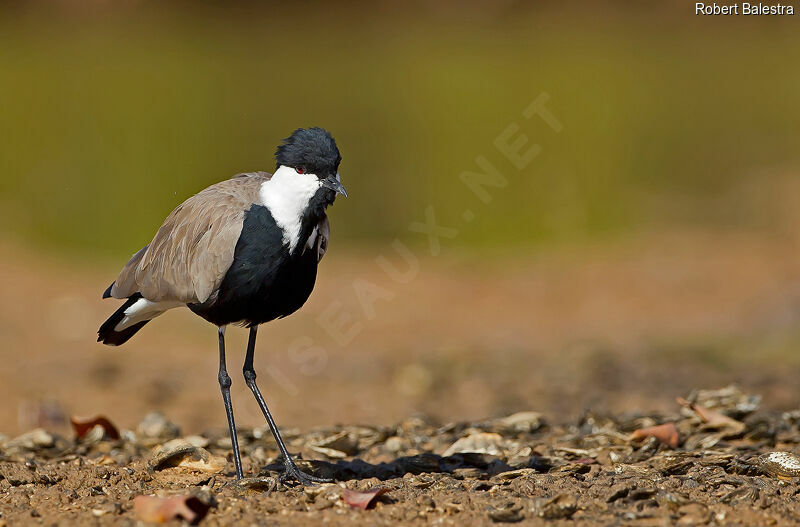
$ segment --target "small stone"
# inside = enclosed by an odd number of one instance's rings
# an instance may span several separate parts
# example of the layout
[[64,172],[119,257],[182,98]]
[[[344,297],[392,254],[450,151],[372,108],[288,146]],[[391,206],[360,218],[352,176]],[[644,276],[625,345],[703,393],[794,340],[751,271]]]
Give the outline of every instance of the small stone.
[[424,494],[418,498],[417,501],[418,510],[425,513],[431,512],[435,510],[436,506],[434,501],[428,494]]
[[651,498],[656,495],[658,489],[652,488],[638,488],[632,490],[629,494],[629,499],[633,501],[643,500]]
[[121,504],[113,502],[111,503],[105,503],[99,506],[91,509],[92,516],[99,517],[109,514],[119,514],[122,509]]
[[715,390],[694,390],[687,398],[689,402],[705,408],[709,408],[720,412],[735,419],[741,419],[757,410],[761,401],[761,396],[743,393],[736,385],[731,385],[724,388]]
[[790,452],[771,452],[760,455],[757,459],[757,466],[766,473],[775,477],[788,479],[789,478],[800,477],[800,456]]
[[617,500],[626,497],[629,493],[632,488],[627,485],[623,484],[619,484],[611,488],[606,497],[606,503],[612,503]]
[[493,522],[502,523],[513,523],[518,522],[524,519],[524,514],[522,511],[522,506],[513,502],[508,502],[497,506],[491,506],[487,511],[487,515]]
[[527,411],[529,412],[519,412],[500,419],[494,422],[496,430],[501,433],[505,432],[526,433],[531,433],[539,429],[543,426],[543,422],[542,415],[537,412]]
[[445,503],[442,507],[444,514],[451,515],[459,513],[463,511],[464,507],[459,503],[454,501],[452,502]]
[[344,452],[336,449],[311,445],[309,445],[308,448],[313,451],[323,455],[331,459],[343,459],[347,457],[347,454]]
[[202,436],[196,435],[185,436],[184,441],[185,441],[194,446],[200,448],[205,448],[209,445],[210,441],[206,438]]
[[326,499],[320,499],[316,500],[310,508],[313,510],[324,510],[333,507],[336,502]]
[[170,467],[181,467],[196,471],[214,473],[222,472],[226,464],[226,460],[220,456],[213,456],[205,449],[196,447],[182,439],[175,439],[162,445],[155,450],[148,461],[148,466],[155,471]]
[[326,451],[336,451],[340,453],[330,457],[344,457],[354,455],[358,452],[358,440],[355,436],[350,434],[346,431],[342,431],[338,433],[314,442],[310,443],[309,448],[323,453]]
[[395,453],[402,451],[410,447],[410,443],[405,439],[401,437],[396,436],[392,436],[385,441],[384,446],[387,451]]
[[442,455],[445,457],[460,453],[477,453],[498,456],[502,454],[503,437],[496,433],[479,432],[459,439],[448,448]]
[[512,470],[498,473],[494,478],[501,480],[509,480],[514,479],[525,476],[529,476],[536,473],[533,469],[527,468],[523,468],[525,469]]
[[336,487],[336,485],[331,483],[325,483],[319,485],[311,486],[307,486],[303,487],[303,493],[307,496],[312,499],[316,499],[316,497],[320,495],[328,492],[332,487]]
[[55,437],[43,429],[38,428],[28,432],[27,432],[5,443],[7,448],[18,448],[31,450],[35,449],[52,447],[55,443]]
[[555,471],[561,473],[581,474],[585,474],[591,471],[591,465],[583,463],[573,462],[558,467]]
[[701,525],[709,522],[711,518],[711,513],[706,505],[699,503],[690,503],[680,507],[677,512],[682,516],[678,521],[678,525]]
[[406,473],[419,474],[427,472],[431,473],[440,471],[439,457],[434,455],[426,453],[399,459],[398,463]]
[[452,472],[453,477],[460,480],[465,479],[478,479],[485,475],[483,471],[477,468],[473,467],[456,468]]
[[279,481],[276,477],[246,477],[234,482],[237,487],[253,490],[264,491],[270,492],[278,487]]
[[29,467],[24,464],[7,462],[0,462],[0,480],[7,482],[11,487],[16,486],[34,483],[39,483],[41,479],[40,475]]
[[541,503],[537,508],[537,515],[542,518],[547,519],[569,519],[577,510],[577,498],[569,494],[560,494]]
[[137,434],[140,438],[153,439],[171,439],[180,436],[180,430],[178,426],[170,421],[160,412],[152,412],[147,414],[137,428]]

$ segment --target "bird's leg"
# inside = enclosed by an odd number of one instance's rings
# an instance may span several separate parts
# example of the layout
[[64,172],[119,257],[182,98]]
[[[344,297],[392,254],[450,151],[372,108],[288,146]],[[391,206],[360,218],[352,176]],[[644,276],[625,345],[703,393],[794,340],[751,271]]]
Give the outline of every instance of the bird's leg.
[[237,437],[233,411],[230,393],[231,380],[226,370],[225,345],[224,337],[225,333],[225,327],[221,325],[218,329],[219,343],[219,365],[218,380],[220,385],[228,422],[234,457],[237,479],[241,479],[243,476],[242,466]]
[[254,351],[257,333],[257,326],[253,326],[250,330],[245,361],[243,368],[243,372],[246,383],[253,393],[275,439],[279,449],[284,459],[285,469],[281,479],[287,479],[291,478],[304,485],[312,485],[316,483],[331,482],[332,480],[314,476],[301,471],[291,457],[284,443],[274,420],[256,383],[256,374],[253,364]]

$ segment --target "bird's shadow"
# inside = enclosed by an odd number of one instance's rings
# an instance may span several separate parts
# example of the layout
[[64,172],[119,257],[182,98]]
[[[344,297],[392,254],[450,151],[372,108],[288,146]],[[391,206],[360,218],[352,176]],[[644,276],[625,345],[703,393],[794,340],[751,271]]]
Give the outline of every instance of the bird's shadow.
[[[418,475],[424,473],[443,473],[466,476],[478,479],[485,479],[502,473],[525,468],[531,468],[538,472],[546,472],[552,467],[543,457],[531,456],[524,462],[511,465],[496,456],[478,453],[460,453],[448,456],[441,456],[430,452],[416,455],[399,457],[389,462],[371,463],[358,458],[333,462],[318,460],[295,459],[301,469],[319,477],[340,481],[357,480],[376,478],[382,481],[402,477],[408,474]],[[263,468],[262,474],[283,471],[282,459]]]

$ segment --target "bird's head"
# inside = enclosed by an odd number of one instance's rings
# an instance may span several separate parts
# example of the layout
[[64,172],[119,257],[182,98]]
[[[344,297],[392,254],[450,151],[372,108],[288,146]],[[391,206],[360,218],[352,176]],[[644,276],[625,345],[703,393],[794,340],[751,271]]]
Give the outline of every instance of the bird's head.
[[297,177],[314,181],[310,178],[316,178],[321,189],[326,189],[327,197],[331,203],[337,193],[347,197],[347,193],[339,178],[338,169],[341,160],[341,156],[334,139],[326,130],[317,127],[297,129],[279,145],[275,153],[276,163],[276,173],[294,173]]

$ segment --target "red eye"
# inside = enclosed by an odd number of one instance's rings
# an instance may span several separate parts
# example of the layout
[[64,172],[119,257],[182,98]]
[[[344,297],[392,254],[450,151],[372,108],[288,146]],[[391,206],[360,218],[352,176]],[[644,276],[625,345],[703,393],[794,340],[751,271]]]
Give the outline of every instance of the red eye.
[[295,169],[298,174],[304,174],[306,171],[305,167],[296,167]]

